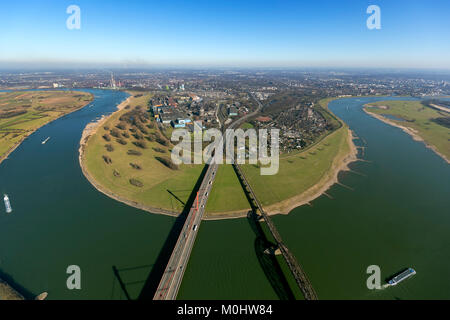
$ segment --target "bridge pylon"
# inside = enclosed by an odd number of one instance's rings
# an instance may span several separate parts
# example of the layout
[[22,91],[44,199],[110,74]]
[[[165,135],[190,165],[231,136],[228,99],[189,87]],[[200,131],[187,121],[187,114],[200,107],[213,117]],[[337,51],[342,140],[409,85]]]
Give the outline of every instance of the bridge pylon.
[[279,247],[277,246],[272,246],[264,250],[264,253],[268,255],[281,255],[282,253]]

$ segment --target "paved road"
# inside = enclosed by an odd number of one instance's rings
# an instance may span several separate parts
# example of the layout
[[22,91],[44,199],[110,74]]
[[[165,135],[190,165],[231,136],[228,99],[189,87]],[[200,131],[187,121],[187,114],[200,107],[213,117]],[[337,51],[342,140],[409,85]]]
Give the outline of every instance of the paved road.
[[[192,249],[194,245],[197,233],[204,214],[207,201],[219,166],[213,162],[209,166],[206,173],[199,190],[197,199],[191,208],[179,237],[172,253],[154,297],[154,300],[175,300],[177,296]],[[252,96],[258,104],[257,110],[238,119],[229,126],[228,129],[233,129],[247,119],[255,115],[261,110],[262,106],[260,102]],[[224,145],[225,147],[227,139],[225,137]]]
[[213,163],[209,165],[199,191],[197,199],[190,210],[185,223],[176,244],[162,278],[155,294],[154,300],[175,300],[188,262],[205,209],[207,200],[209,196],[215,176],[217,171],[218,165]]

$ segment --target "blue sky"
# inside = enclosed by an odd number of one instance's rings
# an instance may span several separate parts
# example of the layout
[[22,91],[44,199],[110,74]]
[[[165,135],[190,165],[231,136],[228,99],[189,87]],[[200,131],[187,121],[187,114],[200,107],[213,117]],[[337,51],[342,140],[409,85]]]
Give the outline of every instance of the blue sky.
[[[267,1],[263,0],[181,1],[140,1],[136,0],[120,1],[107,0],[28,1],[2,1],[0,12],[0,61],[2,65],[26,62],[56,64],[72,63],[87,64],[152,65],[275,66],[380,67],[406,67],[450,69],[450,18],[450,0],[419,1],[387,0],[360,1],[356,0]],[[371,3],[381,7],[381,30],[369,30],[366,26],[367,15],[366,10]],[[73,3],[81,8],[81,30],[67,30],[66,23],[68,16],[65,9]]]

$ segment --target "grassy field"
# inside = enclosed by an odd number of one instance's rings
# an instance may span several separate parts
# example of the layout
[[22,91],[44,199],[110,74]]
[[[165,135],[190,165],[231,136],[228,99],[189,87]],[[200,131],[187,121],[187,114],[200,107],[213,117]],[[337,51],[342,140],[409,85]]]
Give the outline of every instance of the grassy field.
[[376,107],[366,107],[366,110],[373,113],[381,115],[390,115],[404,120],[400,121],[389,118],[389,120],[402,126],[408,127],[416,131],[421,138],[428,144],[435,147],[439,152],[449,159],[450,159],[450,127],[447,127],[436,122],[436,119],[447,119],[447,124],[450,118],[448,113],[442,111],[438,111],[429,107],[425,106],[419,101],[382,101],[369,104]]
[[[123,130],[116,127],[121,122],[120,118],[129,112],[136,111],[136,107],[141,107],[139,112],[149,115],[147,106],[151,95],[145,95],[137,98],[133,97],[129,104],[130,108],[116,112],[90,137],[85,148],[84,164],[89,173],[101,187],[123,198],[151,207],[164,209],[176,212],[181,212],[195,185],[203,169],[203,165],[181,165],[176,169],[170,168],[159,161],[155,157],[170,159],[171,144],[164,145],[156,141],[150,141],[146,138],[158,135],[159,130],[154,119],[146,119],[142,124],[146,133],[142,133],[143,139],[137,139],[130,130],[134,126],[127,122]],[[114,128],[120,133],[120,138],[125,141],[125,145],[118,142],[116,138],[110,135]],[[143,140],[147,146],[142,148],[132,144]],[[137,186],[130,183],[131,178],[139,181],[143,186]],[[129,155],[130,150],[141,153],[139,155]],[[111,158],[111,163],[107,164],[103,156]],[[103,136],[109,134],[111,140],[107,142]],[[110,145],[113,151],[108,151],[106,145]],[[161,132],[160,136],[165,137]],[[127,134],[128,138],[122,135]]]
[[[243,165],[242,167],[254,190],[263,205],[269,206],[299,195],[303,193],[312,187],[324,183],[331,174],[333,161],[337,158],[343,158],[349,153],[348,136],[348,127],[342,126],[341,122],[328,111],[327,105],[334,98],[330,98],[319,101],[319,106],[329,118],[330,122],[339,129],[318,138],[317,142],[306,149],[288,154],[281,155],[278,174],[271,176],[260,176],[260,168],[255,165]],[[235,173],[231,166],[221,165],[207,205],[207,210],[210,217],[221,212],[248,210],[249,206]]]
[[206,208],[207,216],[212,217],[216,214],[223,212],[226,212],[251,209],[249,203],[242,188],[232,165],[220,165],[216,176]]
[[[151,95],[145,95],[137,98],[133,97],[129,103],[129,108],[116,112],[90,137],[85,149],[84,164],[89,174],[103,189],[130,201],[149,207],[181,212],[197,181],[204,167],[203,165],[181,165],[177,168],[171,168],[157,160],[158,156],[169,158],[172,145],[164,145],[157,141],[148,141],[147,137],[159,134],[163,137],[170,138],[171,128],[161,132],[154,120],[149,118],[142,122],[146,132],[143,134],[146,147],[141,148],[133,144],[140,141],[130,131],[134,125],[130,123],[124,125],[124,116],[130,112],[142,112],[149,115],[146,108]],[[258,166],[244,165],[243,168],[264,206],[271,205],[301,194],[313,186],[321,183],[330,174],[334,158],[348,154],[349,146],[347,142],[348,128],[344,126],[328,135],[322,136],[318,142],[305,150],[281,156],[279,174],[272,176],[261,176]],[[230,213],[249,210],[250,206],[234,171],[231,165],[220,165],[206,208],[207,218],[224,217],[224,213]],[[126,144],[121,144],[110,134],[113,129],[118,130],[120,139],[125,140]],[[130,155],[128,150],[138,151],[140,155]],[[109,135],[110,141],[105,140],[104,135]],[[139,184],[131,183],[133,179]],[[123,137],[125,132],[129,137]],[[322,105],[326,108],[326,103]]]
[[19,91],[17,92],[0,92],[0,159],[6,156],[6,154],[14,148],[29,135],[45,124],[82,107],[94,99],[91,94],[82,92],[56,91],[29,91],[27,92]]
[[241,128],[245,130],[254,128],[254,127],[251,123],[247,122],[245,124],[244,122],[241,126]]
[[308,149],[301,152],[290,155],[281,155],[280,160],[279,170],[278,174],[271,176],[264,176],[260,175],[260,169],[254,165],[245,165],[242,168],[263,206],[268,206],[288,199],[301,194],[321,181],[321,179],[329,173],[334,159],[339,156],[343,156],[349,152],[349,146],[347,142],[348,131],[348,127],[342,127],[326,137],[318,143]]

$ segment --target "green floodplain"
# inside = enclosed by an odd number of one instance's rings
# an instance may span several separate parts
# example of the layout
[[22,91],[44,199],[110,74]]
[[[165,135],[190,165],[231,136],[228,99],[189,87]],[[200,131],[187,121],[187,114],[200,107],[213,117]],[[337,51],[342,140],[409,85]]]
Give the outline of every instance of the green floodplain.
[[[328,189],[327,194],[311,202],[310,206],[301,206],[291,211],[289,215],[277,215],[272,218],[284,241],[303,267],[320,299],[448,299],[449,283],[441,280],[450,277],[448,269],[450,259],[446,253],[450,248],[450,238],[447,231],[450,219],[447,213],[450,170],[448,164],[421,143],[412,140],[407,134],[368,115],[361,109],[365,103],[374,104],[380,97],[340,99],[330,103],[332,111],[354,131],[361,161],[350,164],[351,171],[340,174],[339,183]],[[179,299],[200,299],[206,297],[222,299],[265,299],[282,298],[277,282],[272,282],[273,267],[264,263],[258,250],[258,236],[251,232],[252,228],[249,219],[221,221],[207,221],[202,224],[179,294]],[[406,267],[414,267],[418,274],[397,286],[379,290],[369,290],[366,285],[368,275],[366,271],[369,265],[379,265],[382,283]]]
[[[132,96],[126,107],[116,112],[98,126],[97,131],[90,136],[86,144],[82,162],[87,172],[99,189],[132,203],[138,203],[149,210],[162,209],[177,213],[182,211],[203,169],[203,165],[182,165],[171,167],[158,160],[159,156],[170,160],[170,152],[173,146],[170,142],[171,128],[159,129],[152,117],[143,119],[138,125],[123,120],[123,115],[137,110],[145,111],[151,94]],[[279,174],[272,176],[261,176],[259,165],[244,165],[243,168],[264,206],[273,206],[273,211],[286,212],[297,203],[302,203],[302,193],[310,197],[320,193],[322,189],[332,180],[339,166],[350,152],[350,142],[348,127],[342,124],[326,110],[325,115],[335,122],[338,129],[319,138],[317,142],[304,150],[280,156]],[[220,166],[206,209],[208,219],[245,216],[250,207],[233,167],[225,164]],[[325,110],[330,99],[326,99],[320,102]],[[141,141],[145,142],[143,146],[138,144]],[[249,128],[248,122],[243,128]],[[137,186],[132,181],[140,182]]]
[[426,144],[432,146],[447,159],[450,159],[450,113],[432,108],[420,101],[379,101],[365,106],[366,111],[382,116],[394,124],[412,129],[412,133],[417,135],[424,140]]
[[[181,165],[175,169],[170,168],[157,159],[157,157],[170,159],[170,150],[172,146],[169,142],[170,136],[158,129],[154,120],[149,118],[145,118],[148,102],[151,96],[147,94],[142,96],[132,97],[127,105],[130,108],[124,108],[114,113],[104,122],[100,125],[95,133],[90,136],[84,152],[83,163],[89,174],[100,187],[124,199],[149,207],[169,210],[175,212],[181,212],[194,187],[197,180],[204,166],[194,165]],[[123,115],[136,110],[136,106],[143,117],[137,125],[119,120]],[[139,185],[134,185],[129,182],[133,179],[142,183]],[[110,163],[106,162],[104,156],[111,159]],[[123,127],[118,128],[121,123]]]
[[59,91],[15,91],[13,92],[0,92],[0,162],[27,137],[39,128],[46,124],[68,113],[75,111],[84,106],[93,100],[93,96],[85,92]]
[[[363,105],[381,100],[406,100],[406,98],[361,98],[333,100],[329,108],[352,129],[355,135],[361,161],[350,164],[352,170],[339,174],[339,182],[309,205],[296,208],[287,215],[274,215],[273,220],[285,243],[303,267],[320,299],[449,299],[450,283],[442,280],[450,277],[448,195],[450,184],[450,168],[447,162],[402,131],[368,115],[362,109]],[[78,152],[81,133],[88,123],[103,115],[116,111],[116,105],[127,98],[127,93],[108,90],[82,90],[95,94],[94,106],[85,108],[42,127],[22,143],[0,166],[1,192],[10,196],[14,214],[0,214],[0,241],[3,245],[0,276],[27,298],[32,298],[44,291],[49,293],[48,299],[126,299],[115,269],[132,299],[153,297],[146,284],[158,282],[158,268],[164,268],[159,259],[161,255],[169,254],[166,243],[177,236],[173,231],[178,220],[173,217],[151,214],[116,201],[97,191],[82,174],[78,159]],[[284,299],[291,296],[286,290],[282,277],[268,256],[261,254],[261,240],[249,218],[207,221],[202,223],[179,293],[178,299]],[[369,290],[366,285],[368,275],[366,271],[369,265],[380,265],[382,281],[407,267],[413,267],[418,273],[400,285],[382,290]],[[82,290],[68,290],[66,268],[74,263],[82,268]],[[53,138],[45,145],[40,144],[48,135]],[[281,260],[278,267],[285,270]]]

